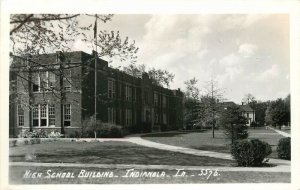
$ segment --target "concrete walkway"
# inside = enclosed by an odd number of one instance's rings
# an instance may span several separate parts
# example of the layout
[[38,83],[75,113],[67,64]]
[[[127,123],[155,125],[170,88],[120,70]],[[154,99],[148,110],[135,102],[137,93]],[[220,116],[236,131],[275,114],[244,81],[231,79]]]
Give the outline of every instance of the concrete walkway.
[[149,169],[158,170],[180,170],[178,169],[187,170],[197,170],[208,169],[222,171],[229,171],[258,172],[282,172],[286,173],[291,171],[289,166],[264,167],[229,167],[207,166],[191,166],[169,165],[148,165],[126,164],[93,164],[71,163],[45,163],[25,162],[10,162],[8,166],[28,167],[63,167],[80,168],[84,169],[85,168],[91,168],[124,169],[133,169],[131,168],[143,170]]
[[[140,137],[128,137],[127,139],[126,137],[128,143],[129,142],[148,147],[162,150],[166,150],[176,152],[187,154],[189,154],[199,156],[205,156],[222,159],[233,160],[234,160],[231,155],[232,154],[225,153],[221,153],[217,152],[200,150],[196,149],[181,147],[163,144],[161,143],[154,142],[147,140],[143,139]],[[290,168],[290,161],[287,160],[275,159],[270,158],[268,162],[270,164],[280,165],[285,166],[289,166]]]
[[284,132],[280,130],[275,129],[271,127],[267,126],[267,128],[274,130],[276,132],[281,135],[285,137],[290,137],[292,136],[288,133]]

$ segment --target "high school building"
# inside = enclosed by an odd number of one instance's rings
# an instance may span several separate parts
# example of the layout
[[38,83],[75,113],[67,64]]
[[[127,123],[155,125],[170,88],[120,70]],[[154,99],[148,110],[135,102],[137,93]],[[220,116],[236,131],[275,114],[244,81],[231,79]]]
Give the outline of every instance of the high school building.
[[149,125],[153,129],[159,130],[163,127],[170,129],[177,129],[182,127],[182,109],[183,93],[179,90],[172,90],[155,85],[146,72],[138,76],[132,76],[127,74],[120,70],[109,67],[107,62],[99,58],[95,59],[94,53],[91,55],[81,51],[64,53],[58,52],[51,54],[45,54],[37,56],[14,57],[10,69],[10,136],[16,136],[29,129],[43,129],[49,132],[56,131],[64,133],[68,136],[76,131],[80,132],[83,126],[84,120],[95,114],[95,62],[97,62],[97,77],[96,104],[97,118],[103,122],[125,126],[129,128],[144,125]]

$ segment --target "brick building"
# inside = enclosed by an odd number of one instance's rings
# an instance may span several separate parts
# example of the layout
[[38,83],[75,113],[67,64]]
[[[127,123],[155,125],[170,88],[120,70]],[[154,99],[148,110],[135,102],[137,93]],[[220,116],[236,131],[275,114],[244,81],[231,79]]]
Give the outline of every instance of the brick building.
[[[29,129],[43,129],[49,131],[58,131],[64,133],[68,136],[76,131],[81,131],[83,126],[83,121],[95,114],[95,56],[81,51],[65,53],[59,52],[51,54],[45,54],[37,56],[18,57],[14,56],[10,68],[10,136],[16,136]],[[97,118],[103,122],[112,123],[130,128],[147,124],[154,130],[161,130],[162,127],[170,129],[177,129],[182,127],[182,105],[183,93],[179,90],[172,90],[155,85],[149,77],[147,73],[143,73],[138,77],[134,77],[114,68],[108,67],[108,63],[101,59],[97,58]]]

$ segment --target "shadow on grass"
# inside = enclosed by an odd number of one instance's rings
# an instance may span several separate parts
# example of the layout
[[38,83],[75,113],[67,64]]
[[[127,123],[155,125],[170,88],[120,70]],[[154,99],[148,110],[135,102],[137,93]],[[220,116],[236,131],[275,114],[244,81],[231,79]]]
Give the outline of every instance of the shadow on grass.
[[128,164],[163,165],[201,166],[234,166],[235,162],[231,160],[220,159],[203,156],[198,156],[168,151],[145,147],[125,142],[86,143],[79,143],[75,142],[67,143],[57,143],[50,144],[42,144],[30,146],[19,147],[18,149],[16,146],[10,155],[10,162],[31,162],[54,163],[84,163],[107,164]]

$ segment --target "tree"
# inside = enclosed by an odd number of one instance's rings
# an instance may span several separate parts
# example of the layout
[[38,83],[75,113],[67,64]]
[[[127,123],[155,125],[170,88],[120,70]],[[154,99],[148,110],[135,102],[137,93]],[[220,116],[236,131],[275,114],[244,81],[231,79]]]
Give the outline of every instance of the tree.
[[245,95],[242,101],[244,102],[242,103],[249,104],[252,102],[256,101],[255,97],[251,94],[249,93]]
[[[30,117],[33,108],[32,102],[33,96],[31,87],[34,83],[34,75],[36,71],[31,68],[40,68],[49,71],[60,79],[60,84],[49,89],[44,88],[42,84],[40,87],[44,95],[46,91],[50,91],[53,98],[59,102],[63,107],[65,96],[64,85],[71,82],[66,74],[68,69],[76,67],[86,67],[94,70],[96,74],[96,68],[92,66],[96,59],[104,57],[113,58],[118,58],[122,61],[129,59],[134,63],[137,58],[136,54],[138,50],[134,41],[130,43],[127,36],[123,41],[118,31],[97,31],[98,21],[105,23],[111,20],[113,15],[103,15],[57,14],[13,14],[10,18],[11,32],[10,30],[11,52],[10,56],[12,60],[11,68],[11,75],[21,79],[25,92],[17,93],[17,88],[13,86],[16,82],[16,78],[11,78],[10,84],[11,88],[10,99],[10,103],[17,103],[21,102],[29,109]],[[98,50],[94,58],[87,60],[88,64],[84,63],[80,65],[69,64],[66,52],[71,51],[71,46],[75,39],[79,39]],[[41,64],[38,58],[40,54],[56,51],[61,49],[62,53],[58,55],[59,64]],[[90,23],[85,23],[85,26],[80,26],[78,20],[83,17],[91,17]],[[29,94],[29,103],[21,100],[24,93]],[[87,33],[94,31],[94,38]],[[63,123],[60,133],[64,133]],[[32,124],[30,123],[30,129],[32,132]],[[45,95],[43,100],[46,102]],[[94,24],[94,19],[96,20]]]
[[239,106],[235,105],[233,105],[226,107],[221,113],[220,122],[221,126],[223,126],[225,134],[226,135],[231,139],[231,142],[233,145],[234,141],[241,139],[244,139],[248,137],[247,127],[246,122],[247,124],[247,119],[241,115],[241,111]]
[[170,83],[173,82],[174,77],[175,75],[165,70],[159,69],[155,69],[154,67],[149,69],[143,64],[138,65],[134,63],[132,63],[127,66],[125,66],[123,67],[123,71],[124,71],[128,74],[136,77],[143,74],[141,73],[143,73],[147,72],[149,76],[150,80],[152,80],[152,83],[159,86],[169,87]]
[[263,102],[255,100],[251,102],[250,101],[249,105],[255,112],[255,119],[256,123],[260,126],[263,126],[265,123],[265,117],[267,108],[269,103],[267,102]]
[[192,128],[197,127],[201,124],[201,117],[202,115],[199,97],[200,95],[200,90],[197,86],[198,81],[195,77],[191,79],[184,82],[184,83],[186,87],[184,94],[185,95],[184,100],[184,123],[187,128],[188,129]]
[[281,129],[281,126],[284,125],[288,125],[290,121],[290,114],[289,105],[287,104],[288,100],[288,97],[286,101],[280,98],[276,100],[271,102],[268,107],[266,111],[266,114],[265,119],[267,123],[268,124],[277,127],[275,126],[279,126],[279,129]]
[[202,97],[201,102],[203,104],[204,112],[205,112],[204,119],[207,121],[205,122],[211,123],[212,133],[213,139],[215,136],[215,132],[216,116],[219,111],[220,106],[219,102],[224,99],[223,98],[224,90],[220,88],[218,88],[218,85],[216,80],[211,79],[211,80],[207,82],[205,87],[206,91],[206,94]]

